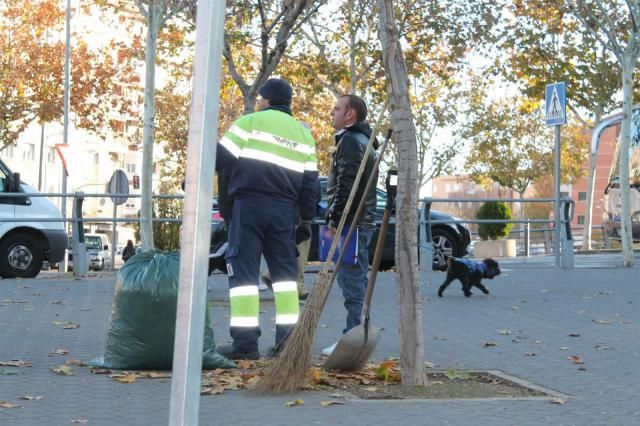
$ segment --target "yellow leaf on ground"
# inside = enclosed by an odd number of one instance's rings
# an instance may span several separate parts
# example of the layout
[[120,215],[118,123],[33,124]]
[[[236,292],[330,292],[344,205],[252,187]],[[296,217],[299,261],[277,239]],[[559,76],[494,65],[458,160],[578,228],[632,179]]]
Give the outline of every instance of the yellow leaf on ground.
[[21,407],[17,405],[9,402],[4,401],[0,401],[0,408],[18,408]]
[[135,381],[140,377],[137,373],[133,372],[127,372],[129,373],[121,374],[113,374],[108,377],[111,378],[119,382],[124,383],[131,383]]
[[73,375],[73,370],[70,366],[62,365],[56,368],[51,368],[51,371],[59,375]]
[[566,359],[568,359],[572,360],[575,364],[584,364],[584,363],[583,359],[579,356],[575,355],[571,355],[571,356]]
[[300,399],[295,399],[297,400],[287,402],[283,405],[288,407],[295,406],[299,406],[304,404],[304,400]]

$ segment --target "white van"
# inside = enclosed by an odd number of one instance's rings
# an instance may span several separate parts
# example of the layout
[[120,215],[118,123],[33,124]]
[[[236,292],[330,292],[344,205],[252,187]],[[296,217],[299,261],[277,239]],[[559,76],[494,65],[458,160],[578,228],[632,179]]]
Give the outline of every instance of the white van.
[[107,236],[104,234],[85,234],[84,237],[89,263],[89,268],[92,269],[97,270],[112,269],[112,261],[110,243]]
[[[31,278],[37,276],[41,269],[44,261],[53,264],[62,261],[67,244],[67,236],[59,209],[45,197],[29,197],[38,191],[24,183],[20,182],[19,173],[13,173],[0,159],[0,278]],[[25,193],[25,197],[6,197],[4,193]],[[61,219],[60,222],[41,221],[41,219]],[[25,219],[30,221],[16,221],[16,218]]]

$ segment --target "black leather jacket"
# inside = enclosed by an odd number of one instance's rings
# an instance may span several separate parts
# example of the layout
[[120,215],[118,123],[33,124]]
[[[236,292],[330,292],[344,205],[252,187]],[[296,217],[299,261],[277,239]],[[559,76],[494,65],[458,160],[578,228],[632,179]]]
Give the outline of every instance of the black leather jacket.
[[[344,129],[336,134],[336,148],[332,155],[330,169],[327,182],[327,193],[328,199],[327,220],[332,226],[337,227],[346,206],[347,201],[365,152],[372,131],[368,123],[361,122]],[[364,191],[370,176],[375,173],[377,183],[378,169],[373,170],[376,157],[375,151],[379,144],[374,140],[374,149],[370,151],[364,172],[360,180],[355,198],[351,206],[347,219],[346,226],[350,226],[360,201],[365,196]],[[365,228],[375,228],[377,198],[376,193],[376,185],[374,184],[366,197],[366,203],[365,208],[358,222],[358,226]]]

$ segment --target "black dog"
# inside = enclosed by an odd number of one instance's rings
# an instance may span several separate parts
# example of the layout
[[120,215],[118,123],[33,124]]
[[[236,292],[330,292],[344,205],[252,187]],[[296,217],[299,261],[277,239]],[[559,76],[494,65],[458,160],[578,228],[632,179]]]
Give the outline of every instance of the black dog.
[[494,260],[489,258],[482,261],[475,261],[467,259],[463,259],[449,258],[446,268],[446,276],[445,280],[438,290],[438,297],[442,297],[444,291],[454,280],[458,279],[462,284],[463,294],[469,298],[472,294],[470,290],[474,286],[481,290],[485,294],[489,294],[488,289],[480,282],[484,278],[493,279],[495,276],[500,275],[500,269],[498,263]]

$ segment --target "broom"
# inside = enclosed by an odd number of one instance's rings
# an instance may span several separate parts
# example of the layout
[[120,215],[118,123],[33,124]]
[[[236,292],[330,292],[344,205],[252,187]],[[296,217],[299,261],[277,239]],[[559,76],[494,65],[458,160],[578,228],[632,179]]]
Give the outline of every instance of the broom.
[[[322,271],[318,275],[311,294],[300,319],[293,330],[286,343],[283,352],[274,361],[254,389],[257,393],[292,393],[303,387],[307,376],[307,372],[311,366],[311,348],[315,335],[320,316],[329,294],[330,290],[346,251],[342,250],[332,272],[328,270],[340,238],[334,238]],[[343,213],[340,221],[336,230],[336,235],[341,235],[367,161],[375,139],[375,129],[380,123],[381,115],[377,121],[366,149]],[[366,203],[366,197],[362,197],[347,236],[344,241],[348,242]],[[387,135],[374,166],[374,171],[378,168],[382,155],[391,135],[391,129]],[[365,195],[375,183],[375,174],[371,174],[364,193]]]

